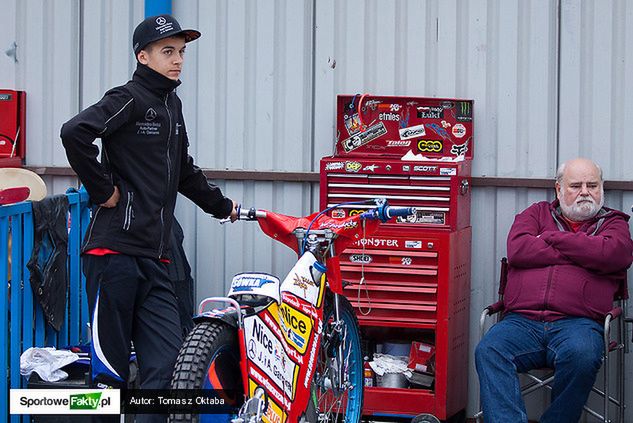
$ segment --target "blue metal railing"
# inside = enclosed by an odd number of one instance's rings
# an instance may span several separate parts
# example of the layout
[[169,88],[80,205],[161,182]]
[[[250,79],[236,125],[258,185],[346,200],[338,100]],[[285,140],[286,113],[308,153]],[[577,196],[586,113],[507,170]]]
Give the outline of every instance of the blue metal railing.
[[[68,272],[69,284],[66,312],[61,330],[57,332],[46,324],[42,309],[34,298],[30,283],[30,273],[26,265],[32,254],[34,229],[32,207],[30,202],[26,202],[0,207],[0,298],[3,303],[0,306],[0,340],[5,340],[0,350],[0,421],[9,419],[9,388],[25,388],[25,380],[19,374],[20,354],[31,346],[50,346],[61,347],[86,343],[88,339],[86,328],[88,317],[87,299],[84,293],[85,284],[80,265],[80,249],[81,241],[89,222],[88,196],[86,192],[71,189],[66,193],[69,203]],[[20,416],[11,416],[11,422],[21,422]]]

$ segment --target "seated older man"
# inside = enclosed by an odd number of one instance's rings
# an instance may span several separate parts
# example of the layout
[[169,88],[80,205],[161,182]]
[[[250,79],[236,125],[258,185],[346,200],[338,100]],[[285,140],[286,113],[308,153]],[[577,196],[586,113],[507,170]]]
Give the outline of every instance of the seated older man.
[[504,302],[506,316],[493,326],[476,348],[475,357],[480,386],[485,423],[507,422],[511,423],[528,422],[525,407],[521,395],[517,372],[546,367],[556,369],[550,405],[541,418],[541,423],[577,422],[600,368],[603,348],[603,329],[600,323],[612,306],[614,294],[632,261],[633,245],[629,232],[628,215],[603,206],[603,182],[601,168],[590,160],[579,158],[563,163],[557,171],[556,184],[557,201],[535,203],[516,217],[508,236],[507,249],[509,267]]

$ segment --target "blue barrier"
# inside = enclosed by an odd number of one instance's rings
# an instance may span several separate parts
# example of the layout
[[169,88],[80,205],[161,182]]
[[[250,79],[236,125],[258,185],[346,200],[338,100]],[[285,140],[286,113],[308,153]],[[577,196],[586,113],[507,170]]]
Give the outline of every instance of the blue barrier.
[[[4,303],[0,306],[0,339],[6,340],[0,351],[0,420],[9,421],[9,388],[25,388],[25,380],[19,374],[20,354],[31,346],[52,346],[59,347],[88,343],[87,323],[89,318],[88,314],[87,299],[84,293],[85,284],[80,265],[80,246],[89,222],[88,196],[86,192],[71,189],[66,193],[69,203],[68,275],[69,281],[66,312],[61,330],[57,332],[46,324],[42,309],[34,298],[30,284],[30,274],[26,266],[32,254],[34,229],[32,207],[30,202],[26,202],[0,207],[0,297]],[[11,422],[29,421],[15,415],[10,417]]]

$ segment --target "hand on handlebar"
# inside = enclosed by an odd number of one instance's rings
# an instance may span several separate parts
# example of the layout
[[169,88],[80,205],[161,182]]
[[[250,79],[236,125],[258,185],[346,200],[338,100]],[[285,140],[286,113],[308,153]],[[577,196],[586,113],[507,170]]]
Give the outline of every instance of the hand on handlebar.
[[238,219],[239,215],[238,213],[239,213],[238,209],[239,207],[238,203],[234,200],[232,200],[233,204],[233,208],[230,214],[229,218],[231,222],[232,223],[236,221]]

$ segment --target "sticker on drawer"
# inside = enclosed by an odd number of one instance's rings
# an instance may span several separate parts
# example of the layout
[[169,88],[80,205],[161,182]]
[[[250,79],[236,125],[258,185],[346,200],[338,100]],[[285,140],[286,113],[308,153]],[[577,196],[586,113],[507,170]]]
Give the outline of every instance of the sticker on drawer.
[[403,217],[397,217],[397,223],[406,223],[425,224],[444,225],[446,221],[445,220],[445,212],[424,212],[418,210],[416,214],[411,216]]
[[370,238],[363,238],[353,244],[358,246],[381,247],[391,247],[400,248],[399,239],[392,239]]
[[370,264],[373,260],[373,259],[370,255],[364,254],[351,254],[349,257],[349,261],[353,263]]
[[456,171],[457,171],[456,168],[440,168],[440,175],[445,176],[453,176],[457,174]]
[[405,248],[414,249],[421,249],[422,247],[422,241],[420,240],[406,240],[405,243]]

